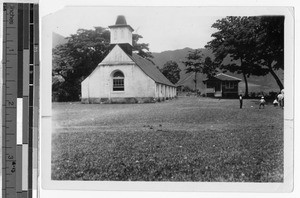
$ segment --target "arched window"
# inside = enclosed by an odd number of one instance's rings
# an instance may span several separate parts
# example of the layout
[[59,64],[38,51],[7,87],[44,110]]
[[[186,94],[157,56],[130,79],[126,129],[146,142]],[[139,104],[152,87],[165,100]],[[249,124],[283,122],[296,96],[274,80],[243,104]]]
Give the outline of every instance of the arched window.
[[113,91],[124,91],[124,74],[120,71],[116,71],[113,75]]

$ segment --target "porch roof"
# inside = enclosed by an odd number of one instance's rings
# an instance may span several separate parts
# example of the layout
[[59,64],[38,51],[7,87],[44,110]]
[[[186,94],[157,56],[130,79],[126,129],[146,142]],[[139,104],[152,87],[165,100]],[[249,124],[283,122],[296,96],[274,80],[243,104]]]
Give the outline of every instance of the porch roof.
[[220,73],[210,78],[203,81],[203,82],[210,81],[238,81],[238,82],[242,81],[242,80],[236,77],[228,75],[223,73]]

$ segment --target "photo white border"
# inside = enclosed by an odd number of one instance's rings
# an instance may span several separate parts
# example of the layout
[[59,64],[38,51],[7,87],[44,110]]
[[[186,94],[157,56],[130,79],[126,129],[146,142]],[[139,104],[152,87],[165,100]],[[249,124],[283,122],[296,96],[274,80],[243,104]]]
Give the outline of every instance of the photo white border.
[[[198,182],[122,182],[94,181],[51,181],[51,115],[52,111],[51,104],[51,69],[52,53],[51,49],[52,43],[52,25],[53,21],[47,17],[42,20],[42,48],[41,52],[42,56],[41,65],[41,127],[41,138],[42,188],[49,189],[98,190],[117,190],[126,191],[131,190],[154,191],[198,191],[221,192],[290,192],[293,187],[293,137],[294,105],[293,95],[294,91],[294,17],[292,8],[274,7],[250,7],[255,10],[255,14],[260,11],[264,14],[271,13],[281,14],[286,16],[285,31],[285,64],[284,79],[286,100],[284,114],[284,159],[285,163],[284,168],[284,183],[254,183]],[[233,15],[245,15],[250,11],[249,7],[220,7],[206,7],[216,9],[233,9]]]

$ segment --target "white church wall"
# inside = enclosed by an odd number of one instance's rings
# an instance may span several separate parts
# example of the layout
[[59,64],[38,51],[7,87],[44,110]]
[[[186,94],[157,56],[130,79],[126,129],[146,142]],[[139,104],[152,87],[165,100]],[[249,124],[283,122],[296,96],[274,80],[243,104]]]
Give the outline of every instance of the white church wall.
[[162,96],[162,85],[160,84],[158,84],[159,89],[158,92],[158,97],[161,98]]
[[165,97],[168,98],[168,86],[165,86],[166,92],[166,93]]
[[[89,98],[89,103],[99,103],[103,100],[110,100],[113,98],[148,98],[150,97],[155,98],[155,82],[142,71],[138,66],[134,65],[117,65],[113,66],[98,66],[90,76],[86,80],[86,82],[82,83],[82,93],[83,103],[87,100],[84,98]],[[124,75],[124,91],[113,91],[113,81],[112,74],[117,70],[121,71]],[[86,90],[87,86],[89,88]]]
[[155,82],[142,71],[139,67],[135,65],[130,65],[132,66],[111,66],[109,71],[107,71],[111,73],[116,70],[119,70],[123,72],[125,77],[124,82],[125,88],[124,92],[120,92],[112,91],[112,81],[111,84],[111,97],[155,97]]
[[89,82],[89,77],[87,77],[81,84],[81,98],[89,98],[88,88]]
[[165,85],[162,85],[162,96],[165,100],[166,94],[166,92]]
[[103,60],[100,64],[101,65],[111,65],[124,64],[122,65],[134,64],[134,63],[126,53],[117,45],[112,49],[112,50]]
[[[87,103],[100,103],[106,100],[110,101],[114,98],[156,98],[156,85],[155,81],[145,74],[117,44],[112,50],[98,66],[92,73],[89,77],[82,82],[82,102]],[[113,80],[112,76],[114,71],[119,70],[124,73],[124,91],[113,91]]]
[[[176,89],[172,87],[158,83],[154,81],[148,76],[136,65],[131,64],[127,65],[113,65],[107,64],[106,65],[101,64],[95,69],[91,75],[82,82],[82,101],[85,103],[99,103],[109,101],[113,98],[117,99],[132,98],[138,99],[143,98],[157,98],[162,99],[171,98],[175,97],[176,93]],[[113,91],[113,80],[112,75],[117,70],[122,72],[124,75],[124,91]]]

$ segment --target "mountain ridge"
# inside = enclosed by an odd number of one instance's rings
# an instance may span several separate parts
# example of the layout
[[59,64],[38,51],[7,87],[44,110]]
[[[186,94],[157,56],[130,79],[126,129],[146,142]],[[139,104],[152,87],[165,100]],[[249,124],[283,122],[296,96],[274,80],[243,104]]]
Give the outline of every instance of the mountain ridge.
[[[186,47],[187,48],[172,50],[168,50],[158,53],[152,53],[154,58],[151,60],[161,69],[166,62],[171,60],[176,62],[181,70],[180,74],[180,78],[179,82],[185,81],[183,79],[189,78],[188,82],[183,82],[182,86],[186,86],[194,90],[194,78],[188,77],[195,74],[188,73],[188,75],[185,71],[186,67],[182,62],[186,57],[189,51],[194,50],[194,49]],[[246,80],[248,80],[249,92],[267,92],[276,91],[276,92],[280,91],[279,87],[271,74],[267,74],[266,76],[251,76]],[[238,84],[240,84],[240,92],[244,92],[245,88],[244,77],[240,74],[229,72],[223,72],[229,75],[242,79],[242,82]],[[202,74],[197,74],[197,82],[198,80],[197,87],[202,91],[205,87],[202,81],[206,79],[206,75]],[[211,50],[201,48],[205,58],[207,56],[213,58],[214,56]],[[284,75],[283,70],[275,71],[278,76],[281,80],[283,82]],[[229,59],[225,61],[230,61]]]
[[54,48],[59,45],[62,44],[63,44],[67,43],[68,39],[65,37],[55,32],[52,32],[52,48]]

